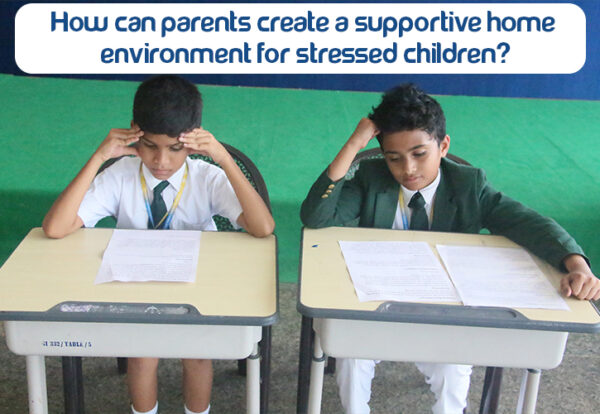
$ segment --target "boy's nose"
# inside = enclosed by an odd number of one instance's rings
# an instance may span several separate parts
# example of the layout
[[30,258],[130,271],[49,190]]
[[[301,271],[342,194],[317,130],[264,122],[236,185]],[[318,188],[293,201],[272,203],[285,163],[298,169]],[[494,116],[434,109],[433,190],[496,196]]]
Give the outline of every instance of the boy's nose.
[[406,174],[410,174],[414,173],[416,165],[416,163],[415,163],[410,160],[406,160],[404,164],[404,171]]
[[168,162],[168,155],[167,151],[163,150],[160,150],[156,152],[155,157],[155,161],[158,165],[159,166],[164,166],[169,163]]

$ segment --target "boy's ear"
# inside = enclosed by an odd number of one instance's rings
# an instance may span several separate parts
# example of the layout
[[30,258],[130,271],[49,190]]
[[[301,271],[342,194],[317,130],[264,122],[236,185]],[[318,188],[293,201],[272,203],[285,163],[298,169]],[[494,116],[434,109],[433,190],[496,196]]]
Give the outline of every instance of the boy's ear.
[[450,139],[449,135],[446,135],[439,145],[441,151],[441,155],[444,157],[446,156],[449,150],[450,144]]

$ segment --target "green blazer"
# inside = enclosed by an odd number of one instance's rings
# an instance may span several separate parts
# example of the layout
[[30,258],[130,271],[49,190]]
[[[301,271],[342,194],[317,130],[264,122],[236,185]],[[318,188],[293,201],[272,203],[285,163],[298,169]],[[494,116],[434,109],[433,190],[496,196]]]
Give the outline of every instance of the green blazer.
[[[435,197],[431,231],[470,233],[478,233],[485,228],[493,234],[503,235],[557,267],[562,268],[561,263],[565,256],[574,253],[583,255],[583,251],[569,234],[553,220],[542,216],[533,210],[497,191],[488,184],[483,170],[469,166],[458,164],[444,157],[441,162],[441,178]],[[301,207],[301,219],[305,226],[316,228],[332,226],[354,226],[374,228],[392,228],[397,207],[400,186],[390,173],[384,159],[364,160],[352,180],[330,181],[325,170],[313,185]]]

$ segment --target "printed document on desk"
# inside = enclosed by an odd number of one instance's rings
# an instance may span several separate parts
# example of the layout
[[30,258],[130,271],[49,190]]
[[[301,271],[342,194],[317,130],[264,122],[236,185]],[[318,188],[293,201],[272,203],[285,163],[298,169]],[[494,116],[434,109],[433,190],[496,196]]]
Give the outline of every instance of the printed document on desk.
[[200,244],[201,231],[191,231],[169,230],[160,231],[154,230],[126,230],[118,229],[113,232],[112,237],[104,253],[102,262],[94,284],[104,283],[113,281],[130,282],[160,281],[165,282],[195,282]]
[[436,245],[436,247],[453,281],[464,304],[475,306],[493,306],[517,308],[535,308],[569,310],[567,304],[548,280],[529,254],[523,248],[501,248],[497,247]]
[[360,301],[383,300],[418,302],[456,302],[460,300],[447,274],[427,243],[423,242],[374,242],[339,241],[344,258],[357,295]]

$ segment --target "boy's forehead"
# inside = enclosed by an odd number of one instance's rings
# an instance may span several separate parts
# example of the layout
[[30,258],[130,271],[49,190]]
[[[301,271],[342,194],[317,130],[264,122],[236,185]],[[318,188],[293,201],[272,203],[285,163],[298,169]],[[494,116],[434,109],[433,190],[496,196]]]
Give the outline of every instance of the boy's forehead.
[[383,133],[382,136],[383,138],[382,143],[386,143],[391,145],[398,144],[405,144],[409,145],[412,143],[421,142],[425,144],[426,143],[432,140],[436,140],[434,136],[425,130],[421,129],[413,129],[411,130],[405,130],[393,132]]
[[157,134],[146,132],[143,133],[145,134],[141,137],[144,139],[158,145],[173,145],[173,144],[178,142],[177,137],[171,137],[165,134]]

